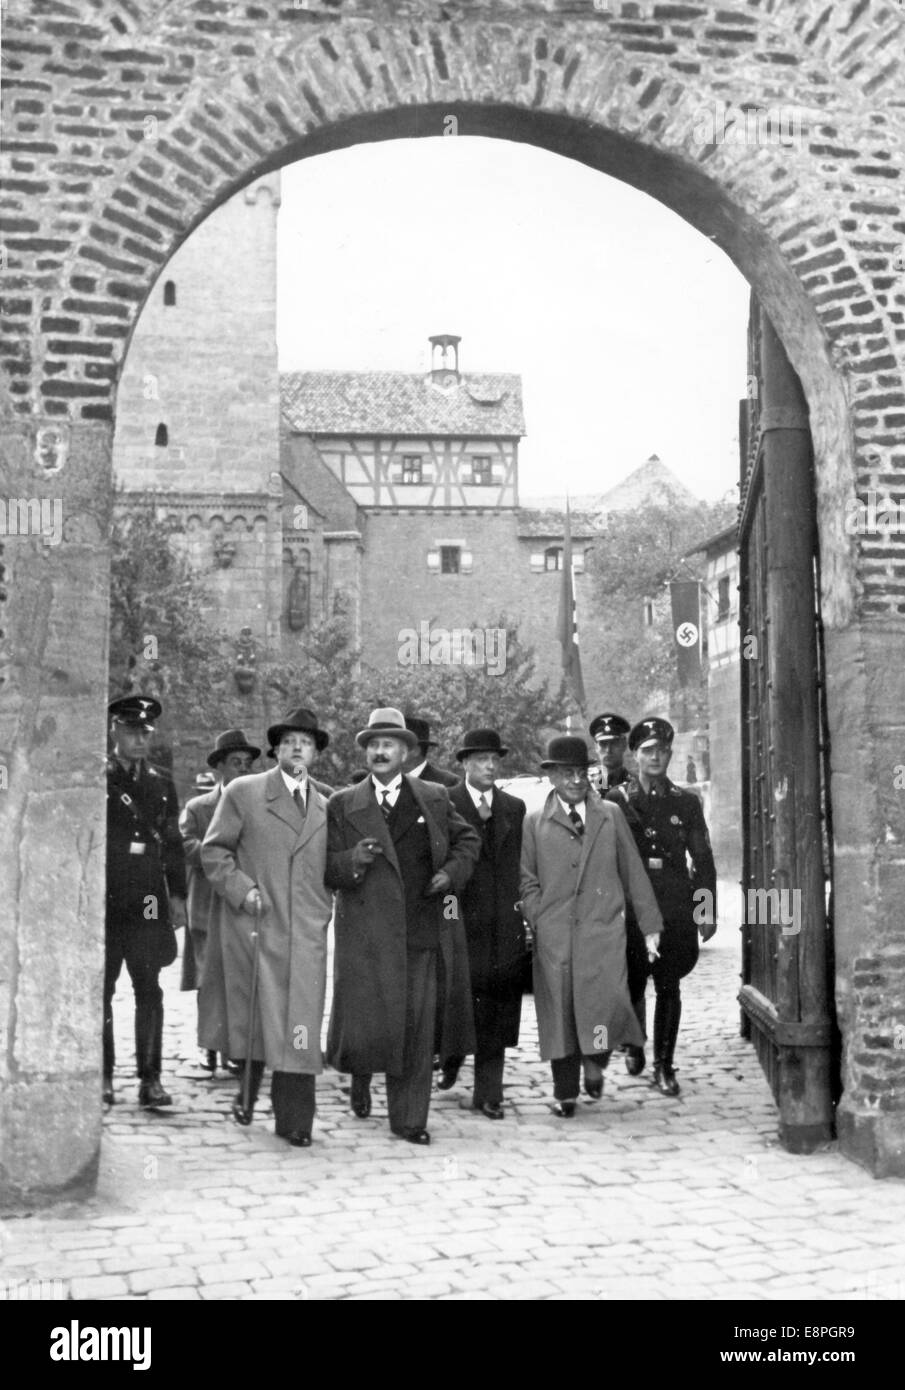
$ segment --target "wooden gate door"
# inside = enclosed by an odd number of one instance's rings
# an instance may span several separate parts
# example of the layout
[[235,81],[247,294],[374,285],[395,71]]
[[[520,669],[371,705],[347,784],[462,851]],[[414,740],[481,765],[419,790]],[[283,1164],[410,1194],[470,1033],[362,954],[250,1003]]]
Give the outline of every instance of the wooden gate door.
[[740,576],[743,875],[741,1033],[752,1040],[779,1107],[780,1139],[790,1151],[805,1152],[832,1137],[834,1109],[838,1094],[838,1034],[833,1003],[832,914],[832,829],[830,812],[812,448],[807,409],[801,386],[766,315],[753,297],[749,330],[749,393],[742,409],[741,449]]

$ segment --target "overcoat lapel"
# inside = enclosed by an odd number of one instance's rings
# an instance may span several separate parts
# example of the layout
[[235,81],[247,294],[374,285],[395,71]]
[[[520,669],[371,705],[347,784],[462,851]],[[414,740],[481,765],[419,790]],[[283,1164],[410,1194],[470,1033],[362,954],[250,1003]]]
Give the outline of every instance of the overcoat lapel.
[[295,836],[300,832],[300,816],[283,778],[278,766],[268,773],[265,791],[267,810],[290,828]]
[[398,860],[387,822],[378,804],[370,775],[354,786],[347,813],[348,820],[361,830],[363,836],[370,836],[378,840],[384,852],[384,856],[389,864],[401,878]]
[[[491,801],[492,821],[494,828],[494,856],[496,860],[500,858],[511,824],[510,817],[498,788],[494,787]],[[475,808],[477,823],[482,824]]]
[[578,878],[576,886],[580,885],[593,845],[605,822],[606,816],[602,809],[602,804],[595,798],[588,796],[585,801],[586,813],[584,834],[582,838],[582,848],[579,863]]
[[406,776],[405,779],[414,794],[420,813],[424,818],[429,833],[434,871],[440,868],[446,860],[449,850],[449,843],[445,834],[438,825],[429,806],[419,783],[419,779]]
[[298,832],[298,837],[292,851],[293,855],[306,844],[318,830],[326,825],[326,810],[324,798],[312,785],[309,778],[306,815]]

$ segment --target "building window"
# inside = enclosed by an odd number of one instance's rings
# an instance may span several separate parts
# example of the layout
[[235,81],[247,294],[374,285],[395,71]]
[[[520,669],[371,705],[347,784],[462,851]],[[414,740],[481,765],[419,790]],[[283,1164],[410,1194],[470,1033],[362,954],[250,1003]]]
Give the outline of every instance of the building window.
[[422,457],[418,455],[403,455],[401,482],[405,485],[417,485],[422,483]]
[[546,571],[558,571],[562,570],[563,564],[563,548],[558,546],[547,547],[544,553],[544,563]]
[[166,307],[172,307],[176,305],[176,288],[174,280],[167,280],[164,285],[164,289],[163,302]]
[[164,447],[168,447],[168,429],[165,423],[160,423],[157,427],[155,435],[155,446]]
[[440,546],[440,574],[459,574],[461,570],[461,548],[457,546]]
[[490,486],[492,482],[492,460],[490,456],[472,456],[472,485],[481,486]]
[[730,616],[731,608],[730,577],[727,575],[719,578],[718,585],[716,621],[726,621]]

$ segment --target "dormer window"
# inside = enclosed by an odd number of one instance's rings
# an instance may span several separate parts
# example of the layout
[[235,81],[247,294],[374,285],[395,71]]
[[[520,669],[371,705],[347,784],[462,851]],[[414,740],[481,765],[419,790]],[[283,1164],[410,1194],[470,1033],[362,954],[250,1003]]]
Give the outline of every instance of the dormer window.
[[422,455],[403,455],[401,481],[403,485],[418,485],[422,483]]

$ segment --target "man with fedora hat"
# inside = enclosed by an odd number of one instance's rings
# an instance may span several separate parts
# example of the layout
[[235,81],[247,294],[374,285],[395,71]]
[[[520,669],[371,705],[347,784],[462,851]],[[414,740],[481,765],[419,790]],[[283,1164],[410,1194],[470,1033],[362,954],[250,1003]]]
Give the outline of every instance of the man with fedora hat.
[[[465,928],[476,1039],[473,1096],[461,1106],[479,1111],[492,1120],[503,1118],[503,1080],[505,1048],[518,1044],[526,944],[523,919],[518,908],[522,827],[526,809],[524,801],[495,787],[507,750],[496,730],[483,728],[467,731],[456,754],[466,778],[448,793],[453,806],[481,837],[481,856],[460,898]],[[453,1060],[461,1065],[462,1057],[445,1061],[448,1070]]]
[[140,1106],[153,1110],[173,1103],[161,1084],[163,1013],[163,996],[158,979],[160,970],[176,958],[175,926],[185,926],[186,884],[182,845],[178,827],[179,804],[171,778],[148,762],[147,755],[155,724],[162,712],[159,700],[133,693],[113,700],[108,707],[112,753],[107,762],[107,863],[103,1037],[103,1101],[114,1103],[113,1076],[115,1061],[112,1000],[123,963],[129,972],[135,998],[135,1041]]
[[659,717],[645,717],[630,730],[629,747],[638,761],[638,777],[607,794],[623,810],[648,873],[663,918],[664,929],[658,958],[651,964],[656,996],[653,1031],[654,1055],[653,1083],[662,1094],[673,1097],[680,1093],[674,1067],[674,1054],[681,1015],[680,980],[693,969],[698,957],[698,929],[706,942],[716,931],[716,872],[708,831],[698,797],[674,785],[667,776],[674,735],[672,724]]
[[[601,773],[599,791],[601,797],[616,787],[632,782],[632,774],[623,766],[631,724],[622,716],[613,712],[606,712],[594,717],[588,731],[596,743]],[[646,1020],[645,997],[649,963],[643,935],[639,928],[630,904],[626,906],[626,938],[627,964],[630,996],[641,1028],[646,1038]],[[627,1045],[624,1050],[626,1070],[632,1075],[639,1075],[644,1069],[646,1060],[643,1046]]]
[[369,770],[367,779],[332,796],[328,810],[327,884],[336,890],[334,989],[328,1044],[328,1062],[340,1071],[353,1073],[352,1109],[361,1118],[370,1113],[369,1074],[385,1072],[389,1123],[393,1133],[415,1144],[427,1144],[437,986],[437,954],[444,930],[459,912],[456,894],[463,890],[480,852],[480,839],[453,807],[444,788],[403,774],[403,761],[418,741],[397,708],[378,708],[371,712],[367,727],[356,734],[356,743],[364,749]]
[[[317,728],[317,716],[309,709],[302,707],[294,711],[294,715],[300,722],[300,730],[308,736],[298,740],[298,751],[307,769],[310,783],[327,799],[334,793],[334,788],[311,776],[311,770],[318,755],[329,744],[329,737],[324,731]],[[277,750],[272,746],[267,749],[267,758],[277,761]]]
[[641,1044],[643,1036],[630,1002],[626,969],[624,913],[626,898],[632,902],[651,957],[655,956],[663,921],[626,820],[615,806],[589,794],[589,754],[584,738],[562,735],[551,739],[543,766],[553,786],[543,808],[528,815],[524,823],[521,871],[522,908],[534,938],[534,990],[541,1056],[552,1063],[555,1115],[574,1116],[583,1058],[586,1070],[585,1088],[594,1100],[602,1093],[603,1071],[611,1049],[625,1043]]
[[[225,993],[219,935],[214,943],[210,941],[209,926],[215,898],[201,864],[201,845],[210,824],[224,788],[237,777],[250,774],[261,750],[249,742],[241,730],[231,729],[218,735],[213,749],[206,758],[214,786],[186,802],[179,820],[188,872],[188,930],[184,947],[182,989],[198,988],[198,1042],[207,1050],[206,1069],[212,1074],[216,1071],[217,1051],[225,1047]],[[206,1036],[219,1039],[217,1046],[207,1046],[203,1040]],[[209,944],[213,958],[208,969],[207,955]]]
[[406,728],[415,735],[418,741],[416,745],[407,752],[403,770],[408,775],[451,788],[459,784],[460,777],[435,765],[429,759],[429,749],[439,747],[438,742],[431,738],[430,721],[418,716],[407,715],[405,719]]
[[269,744],[276,754],[277,766],[268,772],[238,777],[223,789],[200,852],[203,868],[217,896],[226,1001],[225,1039],[205,1038],[205,1044],[244,1062],[249,1080],[247,1097],[240,1091],[231,1111],[238,1124],[250,1125],[265,1065],[270,1067],[275,1132],[296,1147],[310,1147],[315,1109],[315,1076],[323,1070],[320,1040],[326,985],[326,947],[332,900],[324,881],[327,839],[326,799],[308,777],[309,764],[330,738],[310,710],[300,706],[267,730]]

